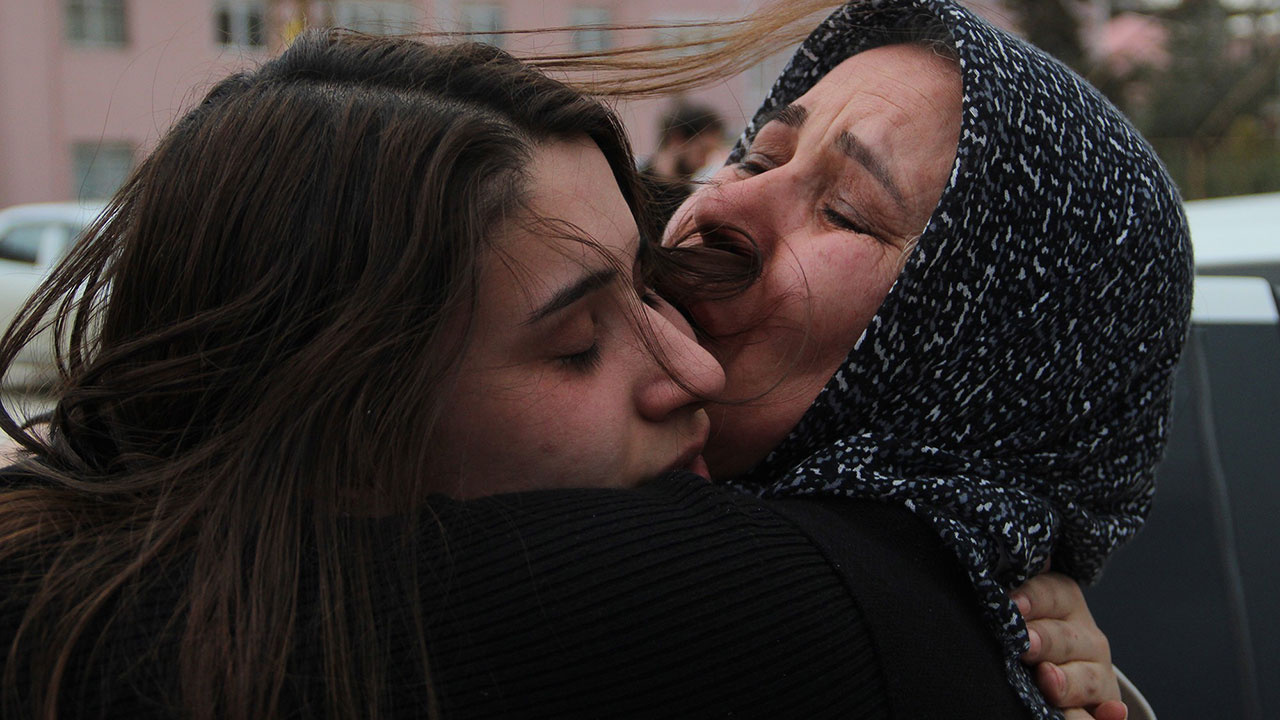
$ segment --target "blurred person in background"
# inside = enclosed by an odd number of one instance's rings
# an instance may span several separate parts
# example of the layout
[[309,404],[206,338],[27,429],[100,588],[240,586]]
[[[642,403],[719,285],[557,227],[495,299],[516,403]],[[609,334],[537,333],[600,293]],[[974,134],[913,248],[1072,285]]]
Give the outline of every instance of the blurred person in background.
[[660,220],[669,219],[675,211],[694,190],[698,175],[714,161],[721,160],[726,152],[726,126],[720,114],[712,108],[680,99],[661,117],[657,148],[641,166],[641,177],[645,180],[651,194],[654,211]]

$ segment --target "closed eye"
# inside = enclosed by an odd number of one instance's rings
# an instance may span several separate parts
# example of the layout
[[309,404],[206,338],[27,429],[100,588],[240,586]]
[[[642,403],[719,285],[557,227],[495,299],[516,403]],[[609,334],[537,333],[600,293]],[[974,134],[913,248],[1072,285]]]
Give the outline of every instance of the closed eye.
[[735,166],[741,173],[748,176],[752,176],[760,174],[776,167],[776,164],[764,156],[758,153],[749,153],[740,160]]
[[571,370],[580,373],[587,373],[598,367],[601,359],[601,350],[598,340],[589,347],[582,351],[559,357],[558,360]]
[[871,235],[874,237],[873,233],[853,220],[837,211],[830,206],[824,206],[821,210],[823,217],[832,225],[842,230],[867,235]]

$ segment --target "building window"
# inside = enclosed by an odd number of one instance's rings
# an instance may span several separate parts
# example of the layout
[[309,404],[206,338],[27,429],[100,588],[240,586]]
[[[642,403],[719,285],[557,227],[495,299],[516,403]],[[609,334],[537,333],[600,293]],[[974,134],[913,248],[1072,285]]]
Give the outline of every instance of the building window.
[[214,10],[215,40],[219,45],[255,48],[266,47],[265,8],[261,2],[224,0],[216,5]]
[[127,41],[125,9],[125,0],[65,0],[67,39],[73,43],[91,45],[124,45]]
[[711,50],[717,43],[713,43],[719,23],[716,19],[699,16],[666,15],[655,18],[655,25],[660,26],[655,29],[654,42],[659,45],[680,46],[685,47],[672,47],[669,53],[672,57],[692,56]]
[[74,143],[72,151],[74,188],[77,198],[81,201],[107,199],[124,183],[133,167],[134,155],[133,144],[126,142],[92,142]]
[[606,27],[612,22],[609,10],[601,8],[575,8],[571,14],[570,25],[576,28],[573,33],[573,47],[575,51],[584,52],[594,52],[610,49],[611,43],[610,30]]
[[413,5],[402,2],[347,1],[336,3],[333,7],[333,25],[371,34],[395,35],[413,33],[419,31],[419,9]]
[[471,34],[470,39],[477,42],[485,43],[498,47],[504,47],[504,36],[500,33],[504,28],[501,6],[486,4],[469,4],[461,6],[460,31]]

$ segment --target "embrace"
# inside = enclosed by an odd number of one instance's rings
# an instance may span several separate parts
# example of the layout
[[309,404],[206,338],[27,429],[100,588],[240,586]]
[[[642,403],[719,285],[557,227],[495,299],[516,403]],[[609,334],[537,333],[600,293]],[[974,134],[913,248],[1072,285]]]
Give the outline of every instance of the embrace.
[[1143,523],[1165,438],[1172,382],[1190,312],[1191,252],[1179,195],[1148,145],[1100,94],[1060,64],[948,0],[884,0],[843,4],[808,36],[745,131],[728,164],[663,224],[652,211],[620,122],[602,102],[491,46],[309,30],[278,58],[220,82],[168,132],[0,341],[0,371],[51,324],[61,371],[53,413],[37,428],[0,416],[25,455],[0,476],[0,699],[5,717],[725,717],[866,718],[1123,717],[1109,651],[1078,590]]

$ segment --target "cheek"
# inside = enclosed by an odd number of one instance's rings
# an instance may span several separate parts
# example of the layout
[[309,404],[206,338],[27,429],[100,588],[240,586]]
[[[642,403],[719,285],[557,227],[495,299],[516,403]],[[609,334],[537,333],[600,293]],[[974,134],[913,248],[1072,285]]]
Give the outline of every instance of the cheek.
[[513,381],[491,384],[465,396],[481,400],[462,411],[470,415],[454,435],[464,435],[471,452],[501,456],[499,463],[513,467],[531,485],[543,487],[559,485],[612,471],[611,459],[625,447],[623,413],[626,409],[625,398],[580,378],[557,378],[549,371],[538,377],[524,377],[522,386]]
[[828,355],[842,360],[878,311],[900,272],[900,255],[895,248],[860,245],[825,253],[822,262],[805,274],[809,282],[814,334]]
[[474,428],[482,428],[489,433],[508,434],[512,441],[543,454],[560,453],[572,445],[563,438],[584,432],[591,427],[591,418],[606,406],[593,389],[580,383],[545,380],[541,382],[527,382],[523,387],[512,384],[491,387],[469,396],[479,400],[471,412],[475,414],[468,424]]
[[591,425],[585,416],[555,412],[573,409],[546,404],[524,410],[500,403],[474,406],[470,417],[461,418],[437,438],[434,471],[439,472],[442,491],[465,499],[502,493],[542,489],[603,485],[621,469],[614,458],[617,442],[594,442],[588,432],[605,432],[601,425]]
[[820,251],[810,244],[793,244],[769,255],[760,279],[744,292],[731,298],[694,305],[690,310],[703,329],[720,340],[715,344],[727,349],[758,345],[793,348],[805,344],[796,336],[807,336],[815,323],[813,300],[829,295],[836,282],[846,284],[854,263],[836,253]]

